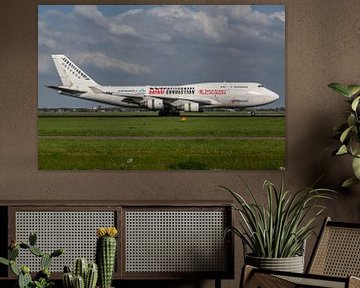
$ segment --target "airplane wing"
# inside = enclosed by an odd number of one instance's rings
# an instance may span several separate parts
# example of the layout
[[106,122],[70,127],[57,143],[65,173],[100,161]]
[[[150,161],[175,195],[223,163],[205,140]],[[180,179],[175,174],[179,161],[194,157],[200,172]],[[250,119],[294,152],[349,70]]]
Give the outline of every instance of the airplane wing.
[[86,91],[84,91],[73,89],[68,88],[60,86],[57,86],[47,85],[48,88],[53,89],[60,93],[65,94],[72,96],[76,96],[80,95],[84,93],[86,93]]

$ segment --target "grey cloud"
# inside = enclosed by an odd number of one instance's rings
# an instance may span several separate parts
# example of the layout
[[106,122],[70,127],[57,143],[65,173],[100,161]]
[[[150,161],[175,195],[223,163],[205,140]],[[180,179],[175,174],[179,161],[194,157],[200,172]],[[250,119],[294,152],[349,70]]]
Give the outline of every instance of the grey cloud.
[[92,53],[81,52],[76,54],[77,61],[81,64],[85,64],[94,66],[100,69],[109,70],[118,70],[126,72],[132,74],[138,74],[149,73],[151,72],[149,68],[145,66],[140,65],[126,62],[118,59],[111,58],[100,52]]
[[272,19],[277,19],[283,22],[285,22],[285,12],[283,11],[279,12],[276,12],[270,15],[269,17]]
[[96,6],[90,5],[76,5],[74,8],[74,13],[76,13],[78,15],[82,15],[95,21],[101,21],[102,17],[102,13],[98,10]]
[[97,6],[89,5],[76,5],[74,11],[74,17],[83,17],[89,20],[94,23],[99,27],[104,29],[104,33],[108,32],[112,34],[119,35],[135,35],[137,34],[133,28],[127,25],[122,24],[117,18],[113,17],[106,17],[98,10]]
[[149,14],[156,16],[156,17],[165,19],[168,21],[175,21],[178,19],[183,19],[188,17],[188,15],[189,9],[185,8],[185,6],[177,5],[164,5],[166,6],[162,6],[156,7],[154,8],[149,11]]
[[48,73],[49,69],[50,70],[51,64],[50,57],[48,55],[41,54],[38,58],[38,72],[39,74],[43,74]]
[[141,13],[144,12],[144,9],[133,9],[129,10],[121,14],[116,16],[116,17],[121,19],[122,18],[129,16],[133,16]]

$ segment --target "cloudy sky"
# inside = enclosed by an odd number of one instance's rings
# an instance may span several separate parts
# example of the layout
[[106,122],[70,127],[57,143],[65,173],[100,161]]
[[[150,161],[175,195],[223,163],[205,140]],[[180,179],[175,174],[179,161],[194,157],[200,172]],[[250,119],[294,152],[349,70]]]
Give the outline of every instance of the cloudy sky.
[[61,83],[50,55],[55,54],[65,54],[97,82],[103,85],[171,85],[206,82],[259,82],[278,93],[281,98],[271,107],[285,107],[285,11],[283,5],[230,5],[218,6],[208,5],[204,6],[196,5],[183,6],[165,5],[161,6],[115,5],[85,6],[63,5],[38,5],[38,107],[94,107],[96,103],[59,95],[55,91],[45,88],[44,85],[60,85]]

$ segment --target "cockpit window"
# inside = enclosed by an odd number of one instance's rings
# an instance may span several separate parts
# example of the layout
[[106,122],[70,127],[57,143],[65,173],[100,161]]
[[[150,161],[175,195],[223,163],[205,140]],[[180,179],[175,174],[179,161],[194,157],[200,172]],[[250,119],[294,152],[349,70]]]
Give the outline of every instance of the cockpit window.
[[259,83],[258,87],[264,87],[264,85],[260,84]]

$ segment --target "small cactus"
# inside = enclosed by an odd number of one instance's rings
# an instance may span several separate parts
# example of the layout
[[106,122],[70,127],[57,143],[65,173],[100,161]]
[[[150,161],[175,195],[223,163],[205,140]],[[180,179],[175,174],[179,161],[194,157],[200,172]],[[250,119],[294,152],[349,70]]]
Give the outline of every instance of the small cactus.
[[27,266],[23,266],[21,269],[18,280],[18,284],[19,288],[28,288],[30,284],[31,282],[32,284],[32,279],[30,273],[29,273],[30,271],[28,267]]
[[32,232],[31,232],[29,236],[29,243],[31,246],[35,246],[37,241],[37,237],[36,233]]
[[29,245],[25,243],[20,243],[19,246],[20,248],[25,249],[29,249],[30,245]]
[[30,271],[29,267],[24,265],[25,266],[22,266],[20,270],[22,271],[20,272],[23,272],[25,274],[29,274],[30,272]]
[[86,273],[88,266],[88,262],[86,258],[78,258],[75,262],[74,270],[74,274],[77,276],[81,276],[84,280],[85,278]]
[[[9,248],[8,255],[8,259],[0,257],[0,263],[10,266],[10,268],[15,275],[18,276],[18,284],[19,288],[40,287],[51,287],[49,286],[52,282],[50,280],[50,273],[49,269],[53,257],[59,256],[63,253],[63,249],[59,249],[50,254],[44,252],[36,246],[36,241],[37,237],[35,233],[30,233],[29,240],[29,244],[23,242],[17,243],[12,240]],[[35,277],[35,281],[33,281],[30,274],[30,270],[28,266],[22,266],[21,268],[17,265],[16,260],[19,254],[20,249],[28,250],[29,252],[38,257],[41,257],[41,271],[38,272]]]
[[34,246],[30,246],[29,249],[29,250],[32,254],[36,256],[41,257],[43,256],[44,252],[41,251],[38,247]]
[[88,262],[86,258],[77,258],[74,264],[74,270],[72,274],[71,270],[69,266],[64,266],[63,281],[63,288],[82,288],[82,285],[84,285],[83,288],[95,288],[96,286],[98,275],[98,269],[96,263]]
[[66,288],[73,288],[74,278],[73,274],[70,272],[66,272],[68,273],[64,273],[62,277],[63,287]]
[[19,247],[17,244],[16,246],[8,251],[8,254],[9,260],[13,260],[15,261],[19,254]]
[[59,249],[55,250],[55,251],[51,253],[51,257],[57,257],[64,253],[64,249]]
[[20,272],[21,272],[20,268],[19,268],[14,260],[12,260],[9,262],[10,266],[10,267],[12,271],[15,275],[19,276]]
[[117,247],[116,241],[117,231],[115,227],[108,227],[104,228],[97,228],[97,235],[100,237],[97,239],[96,254],[96,259],[99,271],[99,280],[101,288],[110,288],[111,286],[112,276],[114,269],[116,254],[116,245]]
[[73,285],[75,285],[72,287],[77,288],[85,288],[85,285],[84,280],[82,276],[77,275],[77,276],[74,277]]
[[95,288],[96,286],[97,281],[98,277],[98,267],[96,263],[89,263],[85,278],[85,288]]
[[71,268],[69,266],[65,265],[63,269],[63,273],[71,273]]
[[41,264],[40,262],[41,269],[45,269],[45,268],[49,269],[52,261],[52,258],[50,254],[46,253],[44,253],[41,258]]

